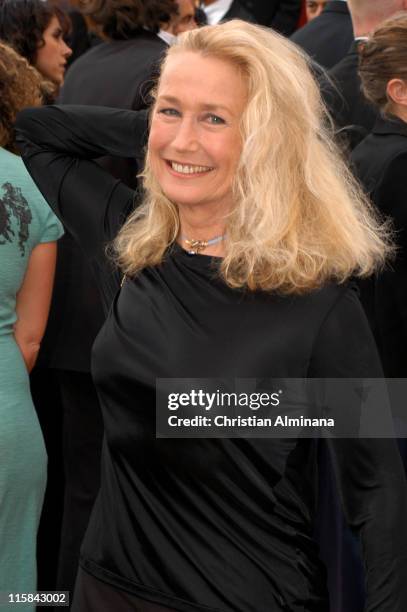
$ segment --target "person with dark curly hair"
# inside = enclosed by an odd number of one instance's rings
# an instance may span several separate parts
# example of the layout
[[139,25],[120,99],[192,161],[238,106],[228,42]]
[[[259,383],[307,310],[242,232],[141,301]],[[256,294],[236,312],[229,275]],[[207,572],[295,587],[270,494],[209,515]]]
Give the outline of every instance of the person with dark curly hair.
[[59,7],[52,4],[47,0],[0,0],[0,39],[11,46],[32,65],[48,80],[52,82],[57,89],[63,84],[67,61],[72,52],[65,42],[64,37],[69,30],[69,21],[66,15]]
[[[0,592],[33,592],[36,588],[36,539],[46,480],[47,458],[40,426],[31,398],[28,375],[35,363],[47,319],[51,296],[56,256],[56,241],[62,234],[62,226],[50,209],[27,172],[20,157],[15,154],[14,124],[17,113],[24,108],[43,105],[44,85],[41,75],[10,47],[0,42],[0,320],[0,582]],[[24,605],[24,612],[35,610],[33,603]],[[11,604],[1,608],[7,612],[15,607]]]

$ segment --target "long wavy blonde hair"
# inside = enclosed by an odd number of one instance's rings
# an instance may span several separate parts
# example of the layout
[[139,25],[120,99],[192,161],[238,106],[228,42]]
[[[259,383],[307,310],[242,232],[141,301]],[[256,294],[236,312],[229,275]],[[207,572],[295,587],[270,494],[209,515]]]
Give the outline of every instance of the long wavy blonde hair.
[[[235,206],[226,220],[225,256],[218,271],[230,287],[280,291],[284,293],[299,293],[311,290],[330,280],[342,282],[352,275],[367,276],[380,266],[391,249],[388,227],[380,221],[338,152],[329,132],[326,112],[306,58],[294,44],[271,30],[240,21],[234,20],[221,25],[205,27],[185,33],[168,51],[162,67],[163,72],[169,57],[188,51],[229,62],[243,73],[247,83],[248,101],[241,119],[242,151],[233,186]],[[160,265],[179,232],[178,205],[166,197],[152,171],[147,151],[145,168],[142,174],[145,195],[143,203],[128,219],[115,241],[116,260],[125,274],[133,275],[145,267]]]

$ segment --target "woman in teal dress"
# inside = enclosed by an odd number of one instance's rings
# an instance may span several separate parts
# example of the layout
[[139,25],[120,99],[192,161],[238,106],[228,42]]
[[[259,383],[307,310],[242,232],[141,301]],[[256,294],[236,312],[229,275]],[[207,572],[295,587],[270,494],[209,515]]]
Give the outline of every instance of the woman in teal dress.
[[[29,593],[36,590],[36,539],[46,480],[47,458],[40,427],[31,398],[28,374],[35,362],[48,314],[56,258],[56,241],[63,232],[61,224],[53,214],[28,174],[20,157],[15,154],[13,139],[13,124],[17,112],[25,107],[41,104],[43,92],[41,77],[26,61],[5,45],[0,44],[0,303],[0,593]],[[26,611],[35,609],[35,602],[17,608]],[[15,610],[16,605],[1,606],[2,611]]]

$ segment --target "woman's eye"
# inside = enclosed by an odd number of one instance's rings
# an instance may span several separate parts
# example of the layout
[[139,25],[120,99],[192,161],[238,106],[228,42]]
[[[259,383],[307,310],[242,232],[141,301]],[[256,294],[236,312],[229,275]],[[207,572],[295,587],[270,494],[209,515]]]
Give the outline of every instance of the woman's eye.
[[62,36],[62,30],[58,29],[59,30],[54,31],[53,35],[55,39],[59,40]]
[[209,114],[206,118],[212,125],[222,125],[226,123],[225,120],[218,116],[213,114]]
[[169,117],[174,117],[179,116],[180,112],[175,109],[171,108],[164,108],[157,111],[160,114],[162,114]]

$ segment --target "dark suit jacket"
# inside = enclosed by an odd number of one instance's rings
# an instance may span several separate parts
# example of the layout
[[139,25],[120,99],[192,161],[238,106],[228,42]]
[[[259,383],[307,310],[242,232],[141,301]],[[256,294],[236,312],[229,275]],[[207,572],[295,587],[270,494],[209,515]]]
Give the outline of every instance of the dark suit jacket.
[[400,250],[393,265],[378,275],[374,281],[373,308],[368,314],[379,348],[383,363],[384,370],[386,377],[407,377],[407,162],[407,124],[395,118],[391,120],[378,118],[372,133],[353,151],[352,158],[355,171],[374,203],[381,213],[392,218],[396,232],[396,242]]
[[240,0],[246,8],[254,17],[259,24],[268,26],[286,35],[290,35],[295,31],[301,12],[301,0]]
[[358,62],[357,43],[353,42],[347,54],[328,74],[336,87],[329,86],[322,89],[323,96],[338,129],[343,137],[344,142],[351,150],[369,134],[373,127],[378,116],[378,112],[365,98],[361,89],[361,82],[358,72]]
[[[158,75],[159,62],[168,46],[155,34],[142,30],[133,39],[104,42],[96,46],[79,58],[68,71],[65,82],[60,95],[59,102],[63,104],[79,104],[104,106],[135,110],[146,107],[148,103],[148,92],[152,85],[154,76]],[[122,160],[110,158],[107,163],[103,164],[113,175],[127,183],[135,186],[135,165],[133,160],[125,162]]]
[[[68,72],[60,98],[60,103],[105,106],[136,110],[146,106],[153,76],[157,73],[157,65],[167,46],[159,37],[147,31],[141,31],[134,39],[101,43],[77,59]],[[49,321],[38,365],[73,371],[89,371],[91,348],[104,319],[98,290],[88,263],[79,247],[67,231],[59,243],[56,278]],[[136,184],[136,175],[142,160],[111,158],[100,158],[100,163],[110,172],[133,188]]]
[[94,46],[101,43],[102,39],[97,36],[93,33],[88,31],[87,25],[85,20],[81,13],[75,10],[69,10],[69,17],[71,22],[71,26],[67,41],[67,43],[72,50],[72,54],[68,60],[68,68],[82,55]]
[[230,8],[224,16],[221,21],[228,21],[234,19],[239,19],[256,24],[256,20],[252,13],[244,7],[240,0],[233,0],[232,4]]
[[318,63],[328,70],[336,64],[346,55],[353,40],[353,29],[349,10],[346,3],[338,0],[328,2],[326,7],[321,14],[297,31],[290,39],[301,47]]

